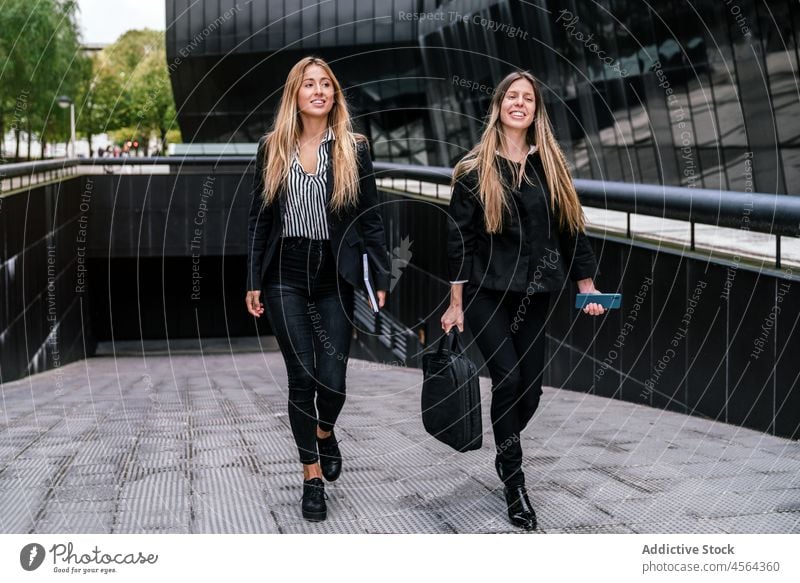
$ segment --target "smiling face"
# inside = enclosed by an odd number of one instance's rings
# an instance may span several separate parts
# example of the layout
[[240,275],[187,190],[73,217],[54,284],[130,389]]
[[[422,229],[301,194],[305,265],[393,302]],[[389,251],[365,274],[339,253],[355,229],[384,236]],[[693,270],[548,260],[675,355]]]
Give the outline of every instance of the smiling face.
[[326,117],[332,109],[334,102],[334,84],[324,69],[318,65],[312,64],[305,69],[297,96],[297,109],[302,114],[314,117]]
[[505,126],[509,128],[524,130],[530,127],[533,122],[536,109],[536,102],[534,89],[530,82],[524,78],[519,78],[511,84],[503,97],[500,107],[500,122]]

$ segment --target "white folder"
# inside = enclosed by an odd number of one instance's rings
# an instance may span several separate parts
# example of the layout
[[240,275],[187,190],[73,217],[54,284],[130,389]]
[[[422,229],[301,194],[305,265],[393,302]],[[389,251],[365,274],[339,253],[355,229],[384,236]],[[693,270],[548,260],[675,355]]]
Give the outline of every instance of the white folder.
[[374,313],[378,313],[380,310],[378,304],[377,298],[370,279],[369,261],[367,253],[362,254],[363,264],[363,268],[365,288],[366,288],[372,307]]

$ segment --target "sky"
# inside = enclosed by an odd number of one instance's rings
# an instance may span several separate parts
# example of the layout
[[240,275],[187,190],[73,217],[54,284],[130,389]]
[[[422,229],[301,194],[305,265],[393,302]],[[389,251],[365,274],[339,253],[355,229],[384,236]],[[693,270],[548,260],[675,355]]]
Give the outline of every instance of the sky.
[[104,44],[112,43],[126,30],[148,28],[158,30],[165,30],[165,0],[78,0],[79,11],[78,18],[82,32],[82,39],[84,43],[91,44],[99,43]]

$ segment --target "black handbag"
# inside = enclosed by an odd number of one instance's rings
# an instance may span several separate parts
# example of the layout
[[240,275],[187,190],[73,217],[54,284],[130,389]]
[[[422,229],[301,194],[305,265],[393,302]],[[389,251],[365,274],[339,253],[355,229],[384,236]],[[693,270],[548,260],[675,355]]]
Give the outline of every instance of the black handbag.
[[425,430],[432,436],[460,452],[464,452],[479,449],[482,445],[482,427],[479,379],[476,366],[463,352],[457,328],[453,327],[447,335],[443,335],[435,352],[423,355],[422,364],[424,378],[421,397],[422,419]]

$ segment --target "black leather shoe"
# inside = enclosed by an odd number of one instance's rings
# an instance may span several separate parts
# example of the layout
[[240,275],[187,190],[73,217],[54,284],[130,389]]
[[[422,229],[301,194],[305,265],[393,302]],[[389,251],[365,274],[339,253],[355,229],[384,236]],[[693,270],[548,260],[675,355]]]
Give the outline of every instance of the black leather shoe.
[[324,482],[319,478],[311,478],[313,479],[303,481],[302,514],[304,519],[312,521],[324,521],[327,515],[326,496],[324,492]]
[[340,450],[336,438],[332,429],[330,436],[324,439],[317,438],[320,462],[321,467],[324,478],[330,482],[334,481],[339,477],[342,467],[342,459]]
[[531,505],[524,485],[517,485],[513,486],[505,486],[504,491],[507,505],[509,520],[515,525],[527,530],[534,530],[537,524],[535,512]]

